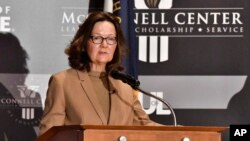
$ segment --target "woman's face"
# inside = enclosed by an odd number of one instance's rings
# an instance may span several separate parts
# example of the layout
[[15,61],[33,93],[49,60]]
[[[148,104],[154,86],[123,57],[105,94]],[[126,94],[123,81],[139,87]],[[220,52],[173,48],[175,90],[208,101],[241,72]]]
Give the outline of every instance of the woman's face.
[[113,57],[114,53],[117,46],[116,37],[116,31],[114,26],[111,22],[105,21],[101,21],[96,23],[95,24],[92,31],[91,36],[88,42],[87,51],[89,57],[91,61],[92,65],[96,65],[107,66],[105,65],[113,59]]

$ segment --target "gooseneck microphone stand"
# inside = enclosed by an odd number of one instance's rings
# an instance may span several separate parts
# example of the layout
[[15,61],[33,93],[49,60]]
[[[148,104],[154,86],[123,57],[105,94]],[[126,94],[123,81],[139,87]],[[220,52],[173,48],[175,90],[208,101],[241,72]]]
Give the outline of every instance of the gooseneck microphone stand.
[[138,87],[131,87],[134,88],[136,90],[137,90],[148,96],[152,97],[160,101],[166,105],[169,109],[171,112],[173,119],[174,126],[177,126],[177,121],[175,113],[171,105],[167,102],[161,98],[158,97],[152,94],[145,91]]
[[134,90],[137,90],[150,97],[152,97],[160,101],[168,107],[172,114],[174,125],[175,126],[177,126],[177,122],[175,113],[171,105],[166,101],[161,98],[158,97],[141,89],[140,87],[139,89],[140,82],[133,77],[127,74],[122,73],[116,70],[112,70],[114,71],[111,71],[111,75],[114,79],[118,79],[125,83],[129,84]]

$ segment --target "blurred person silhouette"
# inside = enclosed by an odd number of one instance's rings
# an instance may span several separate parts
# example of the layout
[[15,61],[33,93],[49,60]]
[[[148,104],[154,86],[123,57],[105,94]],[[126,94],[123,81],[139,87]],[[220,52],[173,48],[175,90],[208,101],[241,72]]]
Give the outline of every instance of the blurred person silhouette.
[[0,116],[0,141],[34,141],[37,135],[34,129],[34,126],[38,126],[42,112],[42,108],[40,95],[36,92],[28,88],[24,83],[29,71],[27,67],[27,63],[28,55],[25,50],[21,46],[19,41],[16,36],[11,33],[0,33]]

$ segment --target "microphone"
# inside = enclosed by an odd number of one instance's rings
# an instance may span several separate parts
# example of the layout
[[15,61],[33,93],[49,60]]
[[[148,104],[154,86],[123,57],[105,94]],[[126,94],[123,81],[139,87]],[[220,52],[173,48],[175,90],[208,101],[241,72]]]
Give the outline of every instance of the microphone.
[[129,84],[133,89],[136,89],[138,86],[139,88],[140,82],[133,77],[127,74],[122,73],[116,70],[112,70],[114,71],[111,71],[111,75],[114,79],[118,79],[124,82],[125,83]]
[[174,125],[175,126],[177,126],[177,121],[175,113],[172,107],[168,102],[163,99],[156,96],[143,90],[140,87],[139,89],[140,82],[133,77],[127,74],[122,73],[116,70],[112,70],[114,71],[111,71],[111,75],[114,79],[118,79],[124,82],[125,83],[129,84],[134,90],[137,90],[148,96],[152,97],[160,101],[166,105],[168,107],[172,114]]

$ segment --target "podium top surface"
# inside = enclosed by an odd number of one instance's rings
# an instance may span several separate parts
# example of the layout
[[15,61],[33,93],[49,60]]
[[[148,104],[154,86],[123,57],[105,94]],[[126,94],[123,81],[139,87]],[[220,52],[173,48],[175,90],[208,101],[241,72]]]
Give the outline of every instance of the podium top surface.
[[71,126],[79,127],[84,130],[89,129],[94,129],[99,130],[97,129],[104,130],[146,130],[167,131],[198,131],[215,132],[221,132],[227,129],[228,129],[228,127],[224,127],[210,126],[168,126],[170,125],[162,126],[128,126],[110,125],[73,125]]
[[68,125],[66,126],[57,126],[53,127],[50,129],[45,133],[38,138],[37,141],[45,141],[49,138],[54,135],[58,132],[68,130],[82,130],[83,132],[86,130],[131,130],[150,131],[181,131],[204,132],[222,132],[230,128],[228,127],[209,126],[173,126],[169,125],[163,126],[129,126],[111,125]]

